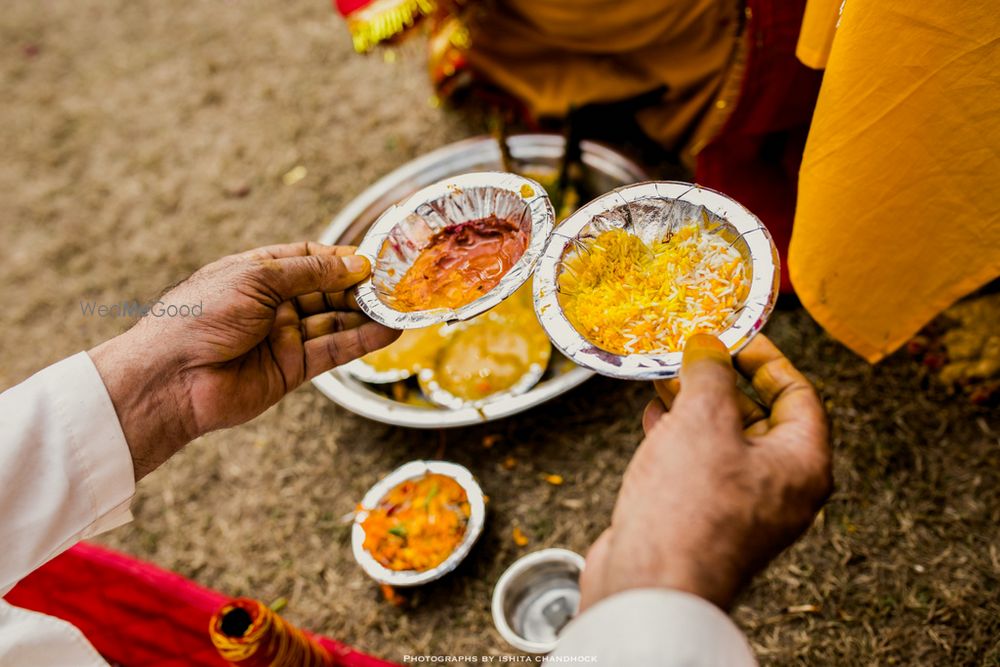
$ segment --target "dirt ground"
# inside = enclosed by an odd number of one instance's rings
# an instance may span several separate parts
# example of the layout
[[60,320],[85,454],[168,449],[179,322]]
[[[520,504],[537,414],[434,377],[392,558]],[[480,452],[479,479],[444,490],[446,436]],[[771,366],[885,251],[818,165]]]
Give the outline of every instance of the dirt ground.
[[[0,386],[11,386],[39,368],[112,336],[129,322],[83,316],[80,301],[145,300],[220,255],[267,243],[316,238],[335,212],[376,177],[436,146],[482,131],[475,123],[432,106],[418,43],[400,51],[395,62],[353,56],[344,28],[325,2],[85,0],[46,3],[10,0],[1,12],[3,105],[0,109],[0,206],[4,241],[0,246],[0,328],[4,339]],[[197,441],[141,484],[134,506],[135,521],[100,540],[233,595],[286,600],[290,620],[398,661],[406,654],[510,653],[489,619],[489,595],[498,576],[519,554],[554,544],[583,552],[606,524],[622,471],[640,437],[639,410],[651,393],[647,386],[598,379],[540,409],[496,424],[445,432],[419,432],[381,425],[349,414],[306,385],[253,423]],[[824,334],[804,311],[792,308],[774,316],[768,333],[819,384],[832,417],[838,490],[810,533],[754,582],[734,611],[763,665],[1000,665],[1000,417],[951,396],[903,356],[872,369]],[[459,572],[410,596],[404,608],[390,607],[350,557],[348,526],[342,521],[370,484],[402,462],[419,457],[443,457],[471,467],[492,499],[485,536]],[[510,538],[513,527],[520,526],[531,541],[521,549]],[[306,177],[288,186],[281,177],[299,165]],[[554,488],[541,477],[558,472],[567,482]],[[493,448],[483,447],[487,435],[501,436]]]

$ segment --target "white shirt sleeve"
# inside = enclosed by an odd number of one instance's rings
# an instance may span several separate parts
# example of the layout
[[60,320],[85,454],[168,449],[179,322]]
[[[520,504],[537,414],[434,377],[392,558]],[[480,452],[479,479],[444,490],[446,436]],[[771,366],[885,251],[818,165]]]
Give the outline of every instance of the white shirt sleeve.
[[77,628],[62,620],[31,611],[12,606],[0,599],[0,665],[7,667],[31,666],[36,667],[108,667],[108,663],[103,659]]
[[20,384],[0,394],[0,546],[0,596],[8,592],[18,580],[80,540],[121,525],[131,519],[129,505],[136,489],[131,455],[113,405],[99,373],[87,353],[82,352],[46,368]]
[[567,665],[577,667],[739,667],[757,665],[745,637],[726,614],[708,601],[687,593],[665,589],[638,589],[620,593],[603,600],[572,621],[561,634],[557,648],[546,660],[545,665]]

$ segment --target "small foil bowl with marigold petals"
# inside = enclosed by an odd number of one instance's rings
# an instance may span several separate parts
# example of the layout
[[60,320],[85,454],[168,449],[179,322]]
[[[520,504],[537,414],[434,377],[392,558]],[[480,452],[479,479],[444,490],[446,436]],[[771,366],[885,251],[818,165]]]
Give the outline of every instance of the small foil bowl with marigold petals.
[[[403,465],[384,477],[367,492],[355,514],[352,530],[352,549],[354,557],[368,575],[378,583],[398,587],[418,586],[439,579],[455,569],[469,553],[482,532],[485,521],[485,496],[471,472],[463,466],[449,462],[416,460]],[[450,524],[448,519],[459,518],[459,524]]]
[[543,187],[533,180],[503,172],[478,172],[447,178],[425,188],[390,208],[373,224],[356,250],[372,263],[372,276],[356,287],[356,300],[361,310],[377,322],[394,329],[416,329],[442,323],[468,320],[500,304],[530,278],[551,234],[554,222],[554,209]]
[[780,262],[772,237],[760,220],[735,200],[708,188],[681,182],[647,182],[616,189],[593,200],[565,220],[554,232],[536,270],[533,283],[535,310],[554,347],[579,365],[611,377],[636,380],[668,379],[679,375],[684,343],[694,333],[715,334],[734,355],[764,326],[774,308],[778,293]]

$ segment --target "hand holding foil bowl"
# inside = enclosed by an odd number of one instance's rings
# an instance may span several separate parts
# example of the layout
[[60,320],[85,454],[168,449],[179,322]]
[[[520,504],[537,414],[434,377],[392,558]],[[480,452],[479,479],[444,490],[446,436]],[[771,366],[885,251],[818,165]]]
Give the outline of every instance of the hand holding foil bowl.
[[[662,379],[677,376],[686,337],[700,332],[717,334],[734,354],[766,323],[777,297],[779,256],[768,231],[752,213],[721,193],[683,182],[650,182],[618,188],[594,200],[569,217],[553,232],[553,208],[539,183],[510,174],[487,172],[455,177],[426,188],[383,214],[362,242],[358,252],[372,259],[373,277],[358,287],[357,303],[371,318],[393,328],[408,329],[467,320],[485,312],[511,295],[534,273],[534,311],[553,345],[573,362],[606,375],[627,379]],[[443,400],[434,400],[449,407],[450,394]]]
[[538,317],[555,347],[577,364],[611,377],[639,380],[669,379],[679,374],[684,342],[695,333],[714,333],[734,355],[764,326],[775,305],[779,282],[779,256],[769,232],[756,217],[736,201],[713,190],[682,182],[646,182],[613,190],[587,204],[565,220],[553,234],[534,276],[534,301]]

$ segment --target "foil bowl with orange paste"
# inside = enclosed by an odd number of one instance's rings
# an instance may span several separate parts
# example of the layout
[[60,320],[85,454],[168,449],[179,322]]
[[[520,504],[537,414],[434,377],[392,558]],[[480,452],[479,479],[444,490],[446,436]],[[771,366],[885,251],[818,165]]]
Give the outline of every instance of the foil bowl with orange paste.
[[534,180],[503,172],[478,172],[448,178],[423,189],[384,212],[367,233],[356,251],[372,261],[372,277],[358,285],[356,299],[361,310],[374,320],[394,329],[416,329],[443,323],[466,321],[492,308],[511,295],[529,279],[551,233],[554,222],[554,210],[545,189]]
[[355,515],[352,531],[352,549],[356,559],[368,575],[380,584],[403,587],[420,585],[439,578],[451,571],[465,558],[480,535],[485,521],[485,498],[480,487],[468,469],[456,464],[440,461],[413,461],[398,468],[374,485],[363,498]]

